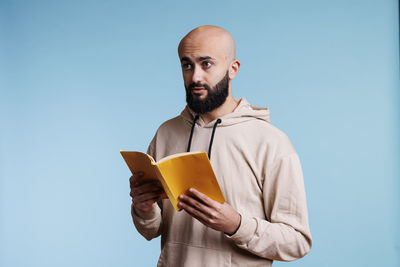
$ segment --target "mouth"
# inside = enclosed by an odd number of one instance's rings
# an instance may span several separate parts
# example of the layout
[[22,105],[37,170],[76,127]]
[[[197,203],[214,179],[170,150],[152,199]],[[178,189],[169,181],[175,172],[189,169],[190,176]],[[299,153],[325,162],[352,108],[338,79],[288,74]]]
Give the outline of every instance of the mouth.
[[201,94],[204,90],[205,92],[205,87],[193,87],[191,90],[192,93],[197,94]]

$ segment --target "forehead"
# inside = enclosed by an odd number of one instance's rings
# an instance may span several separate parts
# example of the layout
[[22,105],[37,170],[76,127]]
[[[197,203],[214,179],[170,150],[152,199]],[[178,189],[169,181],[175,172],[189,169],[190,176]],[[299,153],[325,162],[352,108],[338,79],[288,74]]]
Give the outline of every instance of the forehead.
[[226,49],[224,49],[224,46],[219,38],[213,37],[209,37],[203,38],[195,36],[196,37],[190,37],[183,39],[179,47],[179,56],[182,60],[182,57],[186,57],[194,59],[196,58],[209,56],[218,60],[226,60],[227,56]]

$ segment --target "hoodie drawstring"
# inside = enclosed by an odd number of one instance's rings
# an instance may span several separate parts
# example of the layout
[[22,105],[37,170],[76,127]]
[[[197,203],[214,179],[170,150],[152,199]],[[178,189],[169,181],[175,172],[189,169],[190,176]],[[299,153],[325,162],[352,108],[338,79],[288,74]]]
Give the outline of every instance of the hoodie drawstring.
[[218,124],[222,122],[222,120],[218,118],[213,127],[212,133],[209,146],[208,155],[209,159],[211,159],[211,153],[212,145],[214,137],[215,132],[217,125]]
[[[218,118],[213,127],[212,133],[209,146],[208,154],[208,158],[211,159],[211,151],[214,137],[217,125],[221,123],[223,121],[219,118]],[[190,152],[191,143],[196,121],[199,119],[199,115],[196,115],[193,121],[192,128],[191,126],[191,131],[188,144],[187,151],[188,152]]]
[[196,121],[199,119],[199,115],[196,115],[193,122],[191,129],[189,140],[187,150],[187,152],[190,152],[190,150],[192,139],[193,134],[195,126]]

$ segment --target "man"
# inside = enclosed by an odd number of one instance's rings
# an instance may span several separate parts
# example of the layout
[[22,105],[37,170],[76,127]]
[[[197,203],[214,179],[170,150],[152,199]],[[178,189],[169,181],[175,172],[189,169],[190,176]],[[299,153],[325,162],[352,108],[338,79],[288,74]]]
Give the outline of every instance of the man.
[[157,266],[271,266],[273,260],[289,261],[302,257],[310,251],[312,242],[309,227],[302,172],[299,159],[287,136],[269,123],[269,109],[251,106],[245,99],[234,99],[232,92],[232,80],[238,73],[241,64],[235,57],[235,44],[231,35],[225,30],[216,26],[202,26],[191,31],[180,42],[178,49],[186,92],[187,106],[180,115],[162,124],[158,130],[147,151],[157,160],[171,154],[189,151],[208,151],[211,163],[226,200],[223,204],[211,199],[194,189],[179,197],[179,205],[183,210],[179,212],[175,211],[168,199],[161,199],[162,189],[159,183],[154,182],[142,184],[138,183],[141,173],[134,174],[130,179],[132,202],[132,217],[137,230],[148,240],[161,235],[161,244],[162,250]]

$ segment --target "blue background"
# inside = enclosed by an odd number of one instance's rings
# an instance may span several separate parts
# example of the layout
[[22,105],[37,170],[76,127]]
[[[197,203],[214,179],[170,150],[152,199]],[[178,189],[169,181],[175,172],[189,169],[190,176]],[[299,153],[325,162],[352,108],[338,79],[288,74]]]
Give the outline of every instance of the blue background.
[[129,172],[119,153],[119,149],[144,151],[160,123],[178,114],[185,105],[184,89],[176,50],[180,39],[192,28],[205,24],[219,25],[230,31],[237,41],[237,56],[243,66],[233,83],[234,97],[245,97],[252,105],[267,106],[271,109],[272,123],[284,131],[290,138],[302,160],[314,246],[306,258],[290,263],[277,263],[273,266],[381,266],[392,267],[400,265],[400,186],[399,99],[398,2],[393,0],[379,0],[231,1],[2,1],[0,5],[0,214],[0,266],[155,266],[160,250],[159,239],[148,242],[136,232],[130,218]]

